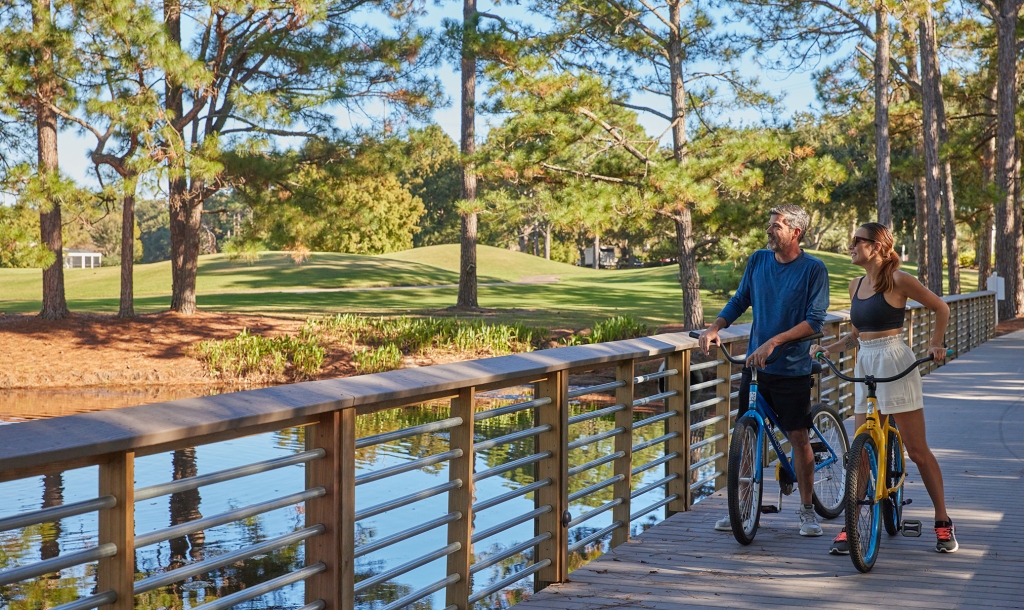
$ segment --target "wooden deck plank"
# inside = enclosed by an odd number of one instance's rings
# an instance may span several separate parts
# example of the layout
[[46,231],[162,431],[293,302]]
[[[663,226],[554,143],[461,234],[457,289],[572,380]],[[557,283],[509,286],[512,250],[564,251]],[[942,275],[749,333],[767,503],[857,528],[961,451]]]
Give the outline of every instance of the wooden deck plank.
[[[871,574],[859,574],[847,557],[827,555],[831,539],[842,526],[842,518],[822,523],[825,537],[803,539],[797,534],[796,495],[784,499],[782,514],[763,516],[755,542],[744,548],[729,533],[713,531],[714,521],[726,512],[726,501],[721,492],[698,503],[691,512],[679,513],[569,575],[570,582],[552,586],[521,602],[517,607],[571,610],[625,608],[651,609],[796,607],[863,608],[877,605],[881,598],[906,608],[1024,608],[1024,331],[997,338],[924,377],[929,442],[944,472],[947,507],[956,524],[960,550],[954,554],[934,553],[933,508],[915,466],[909,462],[906,496],[914,501],[905,508],[905,518],[922,520],[925,530],[921,538],[883,537],[879,558]],[[771,482],[766,486],[765,503],[776,502]]]

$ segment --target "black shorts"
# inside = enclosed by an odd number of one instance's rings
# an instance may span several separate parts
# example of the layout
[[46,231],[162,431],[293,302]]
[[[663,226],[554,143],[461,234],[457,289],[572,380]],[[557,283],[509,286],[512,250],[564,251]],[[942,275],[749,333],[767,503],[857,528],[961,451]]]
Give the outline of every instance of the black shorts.
[[[781,376],[758,371],[758,392],[775,414],[782,430],[787,431],[802,429],[812,428],[811,405],[811,389],[813,381],[812,375],[800,376]],[[751,370],[745,367],[742,372],[739,394],[739,411],[737,417],[741,416],[748,408]]]

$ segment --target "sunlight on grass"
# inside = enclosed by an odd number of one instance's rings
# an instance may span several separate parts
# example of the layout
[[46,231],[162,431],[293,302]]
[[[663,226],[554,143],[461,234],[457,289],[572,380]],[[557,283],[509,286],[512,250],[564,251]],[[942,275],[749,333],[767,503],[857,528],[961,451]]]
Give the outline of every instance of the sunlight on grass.
[[[455,304],[458,262],[458,245],[422,248],[384,256],[369,256],[317,253],[305,265],[296,265],[287,253],[265,253],[251,266],[223,255],[201,256],[197,287],[199,307],[205,310],[296,317],[340,313],[386,316],[453,316],[447,308]],[[498,284],[479,287],[479,304],[489,312],[474,316],[492,323],[520,323],[554,329],[582,329],[616,316],[629,315],[640,324],[659,326],[680,321],[681,297],[677,266],[616,270],[593,270],[549,261],[527,254],[483,246],[479,250],[481,282]],[[72,311],[115,313],[118,307],[119,267],[66,270],[67,297]],[[33,269],[0,269],[0,312],[38,312],[41,272]],[[170,264],[136,265],[136,312],[143,313],[163,311],[169,307]],[[830,275],[831,307],[832,311],[849,308],[848,284],[863,271],[849,262],[849,256],[827,252],[808,252],[826,262]],[[724,293],[701,290],[705,318],[710,321],[728,300]],[[703,278],[722,280],[736,277],[730,264],[698,267]],[[962,292],[976,290],[977,271],[962,269]],[[539,284],[518,284],[507,281],[544,275],[556,282]],[[416,289],[358,290],[376,286],[424,286]],[[916,268],[905,264],[904,270],[914,274]]]

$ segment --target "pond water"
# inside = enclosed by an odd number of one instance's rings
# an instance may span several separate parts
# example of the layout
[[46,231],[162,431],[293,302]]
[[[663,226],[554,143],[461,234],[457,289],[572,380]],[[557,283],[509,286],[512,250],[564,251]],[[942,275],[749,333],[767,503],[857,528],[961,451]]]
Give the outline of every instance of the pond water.
[[[298,492],[304,488],[304,466],[298,465],[136,503],[136,535]],[[299,504],[136,550],[136,570],[141,578],[304,528],[303,506]],[[137,488],[295,453],[304,450],[304,428],[289,429],[136,459]],[[298,568],[304,563],[302,543],[136,597],[137,610],[189,609]],[[0,533],[0,570],[95,546],[98,520],[95,513],[51,523]],[[0,516],[96,497],[98,468],[90,467],[0,484]],[[95,563],[0,589],[0,609],[29,610],[51,607],[95,592]],[[447,495],[443,494],[357,522],[357,547],[448,513]],[[446,432],[407,438],[357,450],[357,473],[368,472],[449,450]],[[448,481],[447,467],[443,463],[357,487],[356,510]],[[378,574],[446,544],[446,529],[440,528],[357,559],[356,581]],[[357,609],[376,609],[445,576],[444,558],[367,591],[357,599]],[[445,404],[391,410],[357,417],[357,436],[362,437],[447,418],[449,407]],[[535,509],[532,493],[475,514],[475,526],[479,531]],[[481,481],[475,492],[479,501],[533,482],[532,465]],[[535,535],[532,520],[486,540],[474,548],[478,562]],[[477,422],[478,442],[532,426],[532,412],[528,411]],[[533,453],[533,438],[476,453],[476,470],[483,470]],[[36,405],[49,404],[43,416],[70,413],[82,408],[82,391],[34,392]],[[295,608],[302,605],[303,585],[299,583],[239,606],[243,608]],[[514,573],[529,563],[532,550],[494,565],[474,576],[475,591]],[[478,608],[505,608],[533,590],[531,577],[476,604]],[[570,467],[612,453],[614,438],[570,451]],[[570,441],[614,428],[613,415],[570,426]],[[569,494],[613,476],[611,463],[571,478]],[[611,510],[569,530],[571,543],[612,523]],[[612,486],[571,504],[573,518],[612,499]],[[481,394],[477,408],[491,408],[529,397],[530,388],[522,388],[524,397]],[[663,507],[631,524],[634,535],[663,519]],[[632,501],[634,511],[663,499],[665,491],[660,487]],[[570,570],[607,549],[607,541],[570,558]],[[664,434],[663,424],[655,424],[634,432],[634,444]],[[634,489],[665,477],[660,466],[633,478]],[[662,456],[662,444],[634,454],[634,467]],[[0,405],[21,404],[31,392],[0,391]],[[440,608],[445,606],[443,591],[425,599],[417,608]],[[572,414],[608,406],[609,402],[575,402]],[[33,415],[9,409],[0,413],[0,421],[15,422]],[[142,403],[171,398],[153,390]],[[113,390],[97,390],[108,403],[122,399],[109,395]],[[638,420],[656,413],[643,411],[634,417]]]

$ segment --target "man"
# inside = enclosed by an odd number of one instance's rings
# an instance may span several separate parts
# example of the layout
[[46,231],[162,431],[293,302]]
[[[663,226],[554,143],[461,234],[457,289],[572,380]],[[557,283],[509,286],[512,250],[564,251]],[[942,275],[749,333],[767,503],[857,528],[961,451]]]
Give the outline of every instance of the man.
[[[822,536],[812,504],[814,458],[809,442],[810,416],[811,362],[808,352],[810,343],[791,344],[778,359],[766,366],[766,361],[780,344],[814,334],[821,330],[829,303],[828,275],[824,263],[803,252],[799,245],[809,223],[808,213],[797,205],[781,205],[770,210],[770,221],[767,229],[768,249],[755,252],[750,258],[738,289],[714,322],[700,337],[700,347],[707,355],[711,344],[721,345],[718,331],[727,327],[752,306],[754,316],[739,395],[739,414],[748,408],[751,367],[758,368],[759,393],[774,411],[794,450],[794,459],[801,502],[799,512],[801,536]],[[716,523],[715,530],[732,530],[727,516]]]

